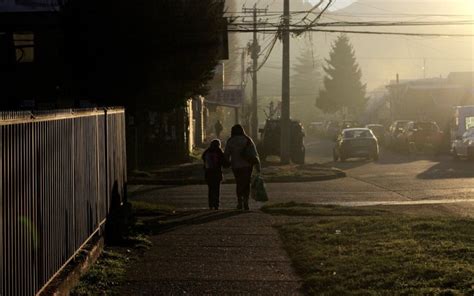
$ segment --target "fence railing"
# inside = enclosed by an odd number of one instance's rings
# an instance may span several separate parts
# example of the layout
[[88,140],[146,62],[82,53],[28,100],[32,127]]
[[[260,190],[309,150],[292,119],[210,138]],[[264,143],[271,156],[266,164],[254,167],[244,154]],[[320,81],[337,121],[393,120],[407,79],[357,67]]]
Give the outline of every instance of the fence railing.
[[101,230],[106,219],[112,202],[122,202],[125,194],[126,168],[125,110],[118,109],[70,110],[63,110],[51,112],[0,112],[0,255],[0,295],[36,295],[94,234]]

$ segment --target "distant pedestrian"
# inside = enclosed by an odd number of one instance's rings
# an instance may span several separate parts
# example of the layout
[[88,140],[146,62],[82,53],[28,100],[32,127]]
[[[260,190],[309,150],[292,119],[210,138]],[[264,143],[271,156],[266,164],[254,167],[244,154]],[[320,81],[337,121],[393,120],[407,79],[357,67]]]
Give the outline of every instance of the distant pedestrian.
[[206,181],[208,185],[208,200],[210,209],[218,210],[219,206],[220,196],[220,185],[223,179],[222,168],[225,164],[224,154],[221,148],[221,141],[217,139],[212,141],[209,148],[205,150],[202,156],[204,162],[205,176]]
[[214,127],[215,129],[215,133],[217,138],[220,138],[221,133],[223,130],[223,126],[220,120],[217,120],[217,121]]
[[256,166],[257,172],[260,173],[260,162],[255,144],[251,138],[245,134],[244,128],[240,125],[236,125],[232,127],[231,134],[231,138],[227,141],[224,154],[226,161],[230,162],[236,182],[237,205],[237,209],[249,210],[248,199],[249,201],[251,177],[254,165]]

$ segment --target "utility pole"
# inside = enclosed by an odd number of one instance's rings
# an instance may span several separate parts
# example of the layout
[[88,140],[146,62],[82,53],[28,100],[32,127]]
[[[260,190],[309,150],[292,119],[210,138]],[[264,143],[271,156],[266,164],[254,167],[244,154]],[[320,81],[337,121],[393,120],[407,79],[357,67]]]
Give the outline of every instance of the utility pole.
[[258,42],[257,35],[257,28],[258,22],[257,18],[259,14],[266,13],[268,9],[261,9],[257,8],[256,2],[253,7],[249,9],[243,7],[243,13],[251,13],[253,16],[253,41],[249,46],[249,50],[253,61],[252,66],[252,93],[251,128],[251,135],[254,139],[258,139],[258,102],[257,89],[258,83],[257,76],[258,62],[258,58],[261,48]]
[[[241,90],[243,98],[242,99],[242,103],[246,102],[245,101],[245,82],[246,68],[245,70],[246,62],[246,48],[240,48],[242,49],[241,58]],[[239,124],[240,122],[239,108],[237,106],[235,109],[235,124]]]
[[281,131],[280,156],[282,164],[290,164],[290,31],[289,33],[290,25],[290,0],[284,0],[283,30],[282,34],[283,50],[283,60],[282,83],[282,93],[281,116]]

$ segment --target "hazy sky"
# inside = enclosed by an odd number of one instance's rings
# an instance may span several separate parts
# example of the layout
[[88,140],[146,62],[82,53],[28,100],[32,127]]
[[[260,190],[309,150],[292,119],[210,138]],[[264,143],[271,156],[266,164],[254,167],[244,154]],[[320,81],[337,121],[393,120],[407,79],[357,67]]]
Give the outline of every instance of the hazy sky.
[[[349,5],[355,1],[356,0],[336,0],[334,4],[333,4],[331,9],[333,10],[335,9],[339,9]],[[309,0],[309,2],[314,3],[320,2],[317,0]]]
[[[358,1],[356,0],[335,0],[331,8],[331,10],[335,10],[340,9],[349,5],[352,3]],[[474,14],[474,0],[448,0],[451,1],[462,2],[466,3],[471,14]],[[432,3],[435,1],[431,0],[393,0],[391,1],[398,2],[416,2],[421,3],[425,2]],[[388,0],[371,0],[371,2],[380,2],[380,4],[384,4],[382,3]],[[318,0],[306,0],[314,4],[320,1]],[[443,0],[439,0],[439,2],[446,3],[449,1]]]

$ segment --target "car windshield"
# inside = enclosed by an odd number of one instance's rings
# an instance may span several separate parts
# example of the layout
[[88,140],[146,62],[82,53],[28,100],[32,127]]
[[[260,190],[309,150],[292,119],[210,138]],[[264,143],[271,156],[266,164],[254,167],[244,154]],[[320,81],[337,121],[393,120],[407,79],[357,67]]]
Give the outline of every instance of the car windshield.
[[474,128],[474,116],[470,116],[472,117],[466,117],[465,121],[466,123],[466,129],[469,129]]
[[344,137],[345,139],[358,138],[371,138],[372,136],[371,132],[368,130],[347,130],[349,131],[344,131]]
[[374,132],[378,133],[382,133],[384,130],[385,129],[381,126],[369,126],[368,128],[372,130]]
[[396,126],[397,130],[399,128],[404,128],[407,124],[409,122],[397,122]]
[[474,128],[470,128],[464,135],[464,137],[474,137]]
[[437,131],[438,129],[436,125],[432,123],[428,122],[418,122],[420,123],[415,123],[413,127],[414,127],[414,129],[422,130],[427,131]]

